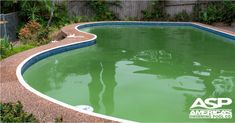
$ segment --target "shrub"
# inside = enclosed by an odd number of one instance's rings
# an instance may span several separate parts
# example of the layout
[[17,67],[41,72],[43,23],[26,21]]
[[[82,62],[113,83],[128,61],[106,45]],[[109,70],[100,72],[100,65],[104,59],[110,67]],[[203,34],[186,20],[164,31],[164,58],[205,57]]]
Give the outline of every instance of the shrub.
[[4,39],[0,39],[0,59],[2,59],[6,57],[7,57],[7,53],[13,49],[12,47],[13,47],[11,43],[9,41],[7,37],[2,38]]
[[200,12],[199,17],[199,19],[203,22],[210,24],[214,22],[218,22],[221,21],[222,17],[223,16],[219,15],[219,11],[220,11],[217,5],[213,4],[209,4],[209,6],[204,11]]
[[1,60],[12,55],[17,53],[20,52],[30,49],[34,47],[35,47],[35,46],[27,44],[25,45],[19,45],[15,47],[13,47],[12,43],[7,39],[9,38],[2,38],[4,39],[0,39],[0,60]]
[[55,123],[62,123],[63,121],[63,117],[61,115],[60,117],[56,117],[55,119]]
[[234,21],[235,17],[235,3],[231,1],[223,1],[223,8],[221,13],[223,18],[222,19],[223,22],[230,24]]
[[192,16],[192,20],[194,21],[198,21],[196,22],[200,21],[199,16],[200,13],[204,7],[201,5],[199,1],[196,1],[194,7],[193,6]]
[[1,119],[0,122],[37,122],[37,120],[33,115],[28,113],[23,110],[23,106],[22,105],[19,101],[15,103],[4,103],[0,102],[0,112],[1,110],[0,119]]
[[224,22],[230,24],[235,18],[235,3],[231,1],[215,1],[213,2],[208,2],[207,6],[205,8],[200,5],[196,5],[194,8],[194,18],[199,18],[197,19],[193,19],[205,23],[210,24],[214,22]]
[[150,9],[146,10],[144,10],[142,11],[143,17],[142,19],[145,20],[165,20],[169,18],[169,14],[166,13],[165,8],[165,1],[156,1],[152,2],[152,7]]
[[37,41],[40,35],[39,32],[40,29],[41,31],[41,25],[37,22],[35,20],[31,20],[33,21],[29,21],[21,30],[20,28],[19,37],[20,41],[22,41],[24,43],[34,44],[36,43],[37,45],[37,42],[34,41]]
[[0,8],[1,13],[8,13],[17,11],[18,7],[17,4],[17,0],[2,0],[0,1],[1,3],[1,10]]
[[92,1],[87,1],[86,4],[95,12],[95,16],[94,19],[98,21],[107,20],[116,20],[118,19],[116,15],[115,15],[113,11],[109,10],[109,6],[107,5],[114,5],[118,6],[118,4],[119,6],[118,1],[113,1],[97,0],[90,0]]
[[187,10],[182,10],[184,11],[177,13],[179,14],[176,14],[174,18],[175,18],[175,21],[191,21],[191,17],[190,16],[186,11]]

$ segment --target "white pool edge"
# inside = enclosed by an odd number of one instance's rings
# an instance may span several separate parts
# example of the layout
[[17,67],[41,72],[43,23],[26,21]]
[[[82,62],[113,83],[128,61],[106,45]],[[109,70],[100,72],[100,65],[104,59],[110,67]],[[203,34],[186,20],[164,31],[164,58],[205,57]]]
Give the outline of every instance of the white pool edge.
[[134,121],[132,121],[119,118],[114,117],[101,114],[93,112],[86,111],[84,110],[78,109],[74,106],[70,105],[55,99],[44,94],[31,87],[23,78],[22,74],[21,73],[22,68],[24,65],[26,63],[31,59],[36,56],[43,53],[59,48],[76,44],[78,44],[95,40],[98,37],[94,34],[93,34],[81,31],[77,29],[75,30],[77,30],[84,33],[93,35],[94,37],[95,38],[84,40],[85,41],[76,42],[59,46],[44,50],[30,56],[20,63],[17,67],[16,71],[16,75],[21,85],[23,85],[26,89],[39,96],[49,101],[54,103],[72,110],[76,111],[89,115],[94,116],[96,117],[105,119],[119,122],[130,123],[137,123]]

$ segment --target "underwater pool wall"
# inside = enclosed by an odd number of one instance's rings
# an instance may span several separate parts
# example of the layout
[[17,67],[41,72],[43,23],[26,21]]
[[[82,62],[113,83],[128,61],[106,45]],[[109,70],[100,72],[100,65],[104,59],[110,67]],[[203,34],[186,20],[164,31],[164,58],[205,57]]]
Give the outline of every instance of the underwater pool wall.
[[[33,88],[29,85],[27,83],[24,79],[23,77],[23,73],[31,66],[41,60],[54,55],[68,51],[76,49],[90,46],[95,44],[95,41],[97,37],[96,35],[84,32],[82,32],[88,34],[93,35],[93,38],[64,45],[59,46],[39,52],[29,57],[19,64],[16,71],[16,74],[19,81],[26,89],[43,98],[60,105],[64,107],[84,113],[90,115],[110,120],[121,122],[132,122],[134,121],[130,121],[113,117],[100,114],[92,112],[85,111],[83,110],[77,109],[73,106],[62,102],[43,94]],[[127,22],[123,21],[125,22],[97,22],[81,24],[75,27],[76,30],[81,32],[80,29],[89,28],[87,27],[104,26],[124,26],[126,25],[131,26],[129,25],[138,26],[167,26],[189,26],[197,28],[226,38],[231,39],[231,41],[235,42],[235,34],[229,33],[212,27],[206,26],[202,25],[204,24],[189,22]]]

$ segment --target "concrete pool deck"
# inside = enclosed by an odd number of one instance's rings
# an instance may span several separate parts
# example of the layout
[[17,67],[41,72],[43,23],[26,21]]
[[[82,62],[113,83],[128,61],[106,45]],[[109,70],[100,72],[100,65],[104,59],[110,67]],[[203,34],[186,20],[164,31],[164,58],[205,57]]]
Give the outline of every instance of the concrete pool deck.
[[[0,102],[12,102],[21,101],[26,111],[34,114],[39,121],[40,122],[52,122],[58,117],[62,116],[64,122],[114,122],[109,120],[108,120],[93,116],[92,116],[75,111],[64,107],[42,98],[31,92],[21,85],[17,78],[16,73],[17,66],[24,60],[30,56],[41,51],[51,48],[71,43],[83,41],[88,39],[95,38],[91,35],[86,33],[79,32],[74,28],[79,24],[74,24],[63,27],[61,30],[65,38],[60,41],[41,46],[16,54],[5,59],[0,62],[0,75],[1,80],[0,93]],[[230,31],[199,23],[195,23],[197,24],[205,26],[212,28],[235,35],[235,32]]]

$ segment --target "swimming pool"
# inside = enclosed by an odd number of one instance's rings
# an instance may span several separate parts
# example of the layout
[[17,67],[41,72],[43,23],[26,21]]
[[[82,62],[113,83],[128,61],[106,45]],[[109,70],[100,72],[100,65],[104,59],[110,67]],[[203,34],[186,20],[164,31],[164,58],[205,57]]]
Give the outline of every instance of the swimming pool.
[[[80,30],[97,35],[96,45],[94,39],[83,43],[68,46],[66,50],[62,48],[53,51],[54,53],[50,51],[35,56],[26,62],[22,67],[22,73],[25,80],[31,87],[43,94],[70,105],[74,106],[83,105],[87,105],[93,108],[95,113],[97,113],[133,121],[146,122],[182,122],[199,121],[212,122],[225,120],[199,119],[189,119],[190,107],[197,98],[215,98],[226,97],[234,99],[235,95],[234,85],[235,79],[235,51],[234,36],[189,23],[183,23],[127,22],[102,22],[98,23],[85,24],[78,27]],[[230,109],[235,110],[234,104],[225,107]],[[232,119],[226,119],[226,121],[235,121],[233,117]]]

